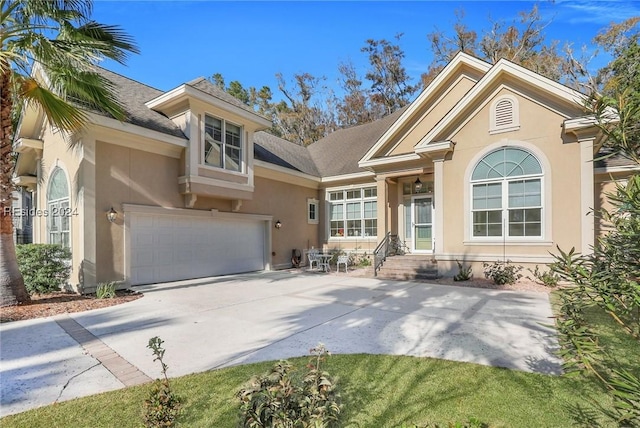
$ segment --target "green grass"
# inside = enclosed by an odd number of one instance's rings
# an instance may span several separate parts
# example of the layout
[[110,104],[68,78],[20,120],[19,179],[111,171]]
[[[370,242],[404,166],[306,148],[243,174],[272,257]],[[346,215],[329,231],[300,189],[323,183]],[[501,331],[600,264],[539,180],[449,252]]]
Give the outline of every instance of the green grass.
[[[333,355],[327,359],[325,368],[337,379],[343,403],[342,427],[400,427],[403,423],[423,425],[433,421],[445,425],[450,422],[467,422],[472,416],[492,427],[529,427],[616,426],[602,415],[612,407],[611,400],[603,389],[591,378],[580,376],[554,376],[535,374],[477,365],[425,358],[364,355]],[[142,405],[150,387],[143,385],[61,403],[3,418],[0,422],[1,427],[138,427],[142,425]],[[267,372],[273,363],[260,363],[207,372],[173,379],[172,386],[184,403],[179,426],[224,428],[237,426],[238,401],[233,396],[252,375]],[[633,341],[622,341],[610,320],[594,311],[593,316],[603,334],[603,341],[614,344],[620,351],[622,366],[633,366],[633,359],[640,354],[640,345]],[[303,368],[309,358],[291,359],[296,367]],[[172,356],[168,353],[165,359],[170,362]]]

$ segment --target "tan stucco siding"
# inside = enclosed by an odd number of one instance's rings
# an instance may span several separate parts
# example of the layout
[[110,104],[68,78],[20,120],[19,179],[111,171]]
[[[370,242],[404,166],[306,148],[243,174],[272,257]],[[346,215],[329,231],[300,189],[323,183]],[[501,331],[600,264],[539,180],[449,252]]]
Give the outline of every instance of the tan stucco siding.
[[242,202],[239,212],[257,214],[272,215],[274,225],[279,219],[282,224],[280,229],[272,229],[272,265],[276,268],[290,266],[291,254],[292,249],[305,249],[319,246],[318,239],[318,224],[308,224],[307,199],[318,199],[318,191],[305,186],[296,185],[293,178],[290,183],[259,177],[255,177],[255,191],[252,200]]
[[98,141],[96,145],[96,210],[96,282],[124,280],[124,225],[122,216],[113,225],[103,217],[112,205],[122,215],[122,203],[167,207],[183,207],[183,197],[179,194],[177,177],[180,169],[180,160]]
[[409,153],[413,153],[415,146],[475,84],[475,81],[465,76],[459,76],[459,80],[451,82],[451,85],[441,98],[431,103],[427,103],[416,116],[415,121],[405,134],[400,137],[394,148],[390,151],[389,155],[397,155]]
[[536,242],[515,242],[506,246],[506,255],[516,256],[547,258],[548,252],[554,249],[556,244],[564,248],[581,245],[580,183],[580,148],[578,144],[564,142],[561,133],[562,116],[516,93],[504,89],[495,96],[510,94],[517,98],[519,104],[520,130],[490,135],[489,130],[491,99],[449,138],[456,143],[453,155],[444,164],[444,217],[444,254],[463,254],[486,255],[496,258],[502,257],[504,249],[501,241],[485,245],[470,237],[470,185],[468,180],[474,166],[483,155],[503,145],[516,145],[528,150],[538,157],[545,173],[543,184],[545,203],[543,208],[548,217],[543,228],[547,230],[543,237]]
[[48,213],[47,200],[47,191],[49,187],[49,178],[57,166],[64,171],[69,188],[70,206],[72,210],[70,218],[70,243],[72,254],[72,271],[70,277],[70,284],[76,286],[81,278],[80,267],[83,260],[82,252],[83,248],[82,241],[83,236],[82,225],[82,207],[84,198],[83,183],[78,181],[79,177],[78,173],[81,163],[82,149],[81,144],[71,149],[60,132],[52,132],[51,128],[47,126],[41,138],[45,141],[43,149],[40,178],[35,199],[36,214],[33,220],[34,243],[49,243],[47,227],[47,219],[52,213]]

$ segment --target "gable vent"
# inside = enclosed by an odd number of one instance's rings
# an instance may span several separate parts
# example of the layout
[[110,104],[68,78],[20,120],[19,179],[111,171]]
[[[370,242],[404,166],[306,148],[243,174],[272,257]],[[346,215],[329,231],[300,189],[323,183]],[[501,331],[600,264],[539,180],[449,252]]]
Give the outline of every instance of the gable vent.
[[491,113],[490,133],[497,133],[518,130],[520,127],[519,121],[518,102],[516,98],[510,95],[506,95],[498,99],[492,104]]
[[511,101],[506,99],[498,102],[495,109],[495,123],[496,127],[508,126],[513,124],[513,105]]

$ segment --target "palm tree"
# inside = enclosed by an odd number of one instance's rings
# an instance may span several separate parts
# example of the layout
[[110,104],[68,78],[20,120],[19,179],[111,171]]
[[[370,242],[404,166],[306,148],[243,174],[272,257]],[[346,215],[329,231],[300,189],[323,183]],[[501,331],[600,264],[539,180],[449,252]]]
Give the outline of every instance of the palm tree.
[[[92,0],[0,0],[0,306],[19,304],[29,300],[16,260],[11,213],[13,183],[12,178],[16,159],[12,151],[13,135],[18,111],[25,105],[35,106],[43,111],[50,124],[71,134],[80,130],[87,123],[88,115],[78,106],[87,104],[119,119],[123,118],[122,110],[116,99],[111,84],[97,73],[94,68],[102,59],[111,59],[123,64],[129,53],[139,53],[132,39],[118,27],[100,24],[90,19],[92,8]],[[47,77],[46,83],[35,77],[31,72],[34,67],[39,67]]]

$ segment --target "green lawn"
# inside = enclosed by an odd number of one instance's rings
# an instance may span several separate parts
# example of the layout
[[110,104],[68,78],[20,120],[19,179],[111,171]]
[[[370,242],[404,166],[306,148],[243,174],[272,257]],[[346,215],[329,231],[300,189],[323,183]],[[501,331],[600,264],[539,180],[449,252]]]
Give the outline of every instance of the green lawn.
[[[425,425],[429,422],[445,423],[458,421],[465,422],[474,417],[492,427],[548,427],[597,426],[591,418],[597,417],[599,426],[616,426],[600,414],[611,407],[611,400],[591,378],[541,375],[477,365],[425,358],[361,355],[334,355],[328,358],[325,367],[337,379],[343,402],[342,426],[365,428],[400,427],[403,423]],[[141,427],[142,404],[150,386],[139,386],[66,402],[3,418],[0,422],[1,427]],[[233,395],[252,375],[267,372],[272,363],[261,363],[219,370],[177,378],[172,381],[173,388],[185,401],[180,425],[192,427],[236,427],[238,403]],[[622,347],[623,365],[633,366],[633,356],[640,355],[640,346],[633,341],[620,342],[607,318],[594,315],[602,327],[603,339]],[[309,358],[291,359],[297,367],[303,367]],[[171,355],[167,354],[165,360],[171,365]]]

